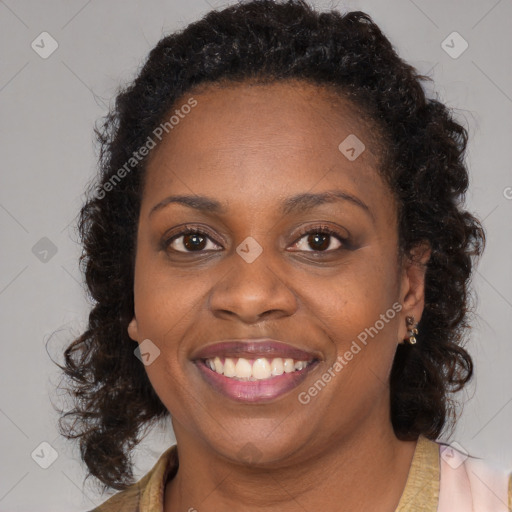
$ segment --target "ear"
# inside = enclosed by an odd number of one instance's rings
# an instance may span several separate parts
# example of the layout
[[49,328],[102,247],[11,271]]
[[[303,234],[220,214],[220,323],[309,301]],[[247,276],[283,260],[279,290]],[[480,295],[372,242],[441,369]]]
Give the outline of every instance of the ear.
[[130,322],[127,329],[129,337],[133,340],[136,341],[140,340],[139,339],[138,326],[136,318],[135,319],[135,315],[132,320]]
[[424,308],[425,276],[428,262],[431,255],[431,248],[429,242],[425,241],[415,246],[406,257],[402,271],[400,295],[400,303],[402,304],[401,317],[401,323],[399,327],[399,342],[406,338],[407,332],[407,328],[405,320],[406,316],[413,316],[416,323],[419,322]]

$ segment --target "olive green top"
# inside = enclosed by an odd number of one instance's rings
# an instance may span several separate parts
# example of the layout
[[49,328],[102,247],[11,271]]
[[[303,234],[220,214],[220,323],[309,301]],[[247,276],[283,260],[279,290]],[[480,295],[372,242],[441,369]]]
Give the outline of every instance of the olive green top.
[[[405,487],[395,512],[437,512],[439,500],[440,482],[440,444],[420,435],[416,446]],[[91,512],[163,512],[164,494],[166,483],[175,476],[178,468],[176,445],[169,448],[164,452],[151,470],[135,484],[113,496]],[[508,510],[512,512],[512,475],[510,473],[508,483]]]

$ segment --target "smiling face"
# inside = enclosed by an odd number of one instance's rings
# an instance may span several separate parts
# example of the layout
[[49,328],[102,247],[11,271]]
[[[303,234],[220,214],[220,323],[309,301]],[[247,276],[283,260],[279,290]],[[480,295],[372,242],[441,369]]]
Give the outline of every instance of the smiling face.
[[[391,191],[377,172],[378,158],[369,128],[361,123],[351,104],[339,98],[336,108],[326,90],[308,84],[279,82],[269,85],[235,85],[225,88],[207,87],[193,95],[198,105],[172,129],[150,156],[139,218],[135,272],[135,315],[127,332],[140,343],[148,338],[161,352],[145,369],[154,388],[171,414],[178,443],[199,442],[205,449],[233,460],[252,458],[262,463],[294,463],[327,449],[335,442],[359,434],[390,429],[388,379],[397,344],[406,336],[405,316],[413,313],[418,321],[423,307],[422,279],[411,279],[412,273],[399,266],[396,210]],[[357,158],[337,146],[353,133],[367,146]],[[242,339],[257,339],[251,343],[230,343]],[[267,338],[281,343],[259,341]]]

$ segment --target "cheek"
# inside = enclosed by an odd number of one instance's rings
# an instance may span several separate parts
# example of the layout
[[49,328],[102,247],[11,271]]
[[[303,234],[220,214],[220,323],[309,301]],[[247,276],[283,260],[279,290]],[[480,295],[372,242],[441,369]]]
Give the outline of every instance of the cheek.
[[134,291],[135,297],[135,310],[140,340],[151,340],[158,355],[151,364],[144,367],[153,388],[165,406],[179,420],[186,423],[190,415],[190,404],[197,404],[197,397],[191,396],[191,391],[186,384],[188,367],[184,356],[182,343],[201,306],[201,298],[208,290],[208,280],[194,277],[178,276],[175,270],[171,272],[159,258],[156,263],[155,255],[141,250],[137,256]]
[[349,363],[347,369],[351,373],[358,373],[356,369],[370,366],[375,373],[385,377],[389,371],[396,348],[400,305],[397,283],[397,268],[392,259],[376,258],[371,256],[374,251],[368,249],[366,255],[360,255],[349,265],[340,268],[338,273],[320,282],[317,278],[309,281],[309,285],[304,287],[306,306],[312,316],[318,318],[320,327],[334,343],[335,357],[342,357],[347,361],[365,361],[363,365]]
[[343,325],[359,325],[363,327],[373,323],[398,299],[397,270],[395,266],[376,261],[371,255],[369,249],[365,255],[361,249],[361,253],[348,264],[340,267],[336,272],[325,278],[311,277],[307,278],[303,288],[304,296],[307,296],[311,308],[331,323],[339,323]]
[[138,252],[135,270],[135,283],[134,287],[135,305],[135,314],[141,336],[167,343],[171,339],[180,334],[190,320],[203,306],[203,302],[211,285],[208,273],[201,272],[183,271],[171,267],[165,263],[165,255],[161,253],[156,254],[149,249],[145,249]]

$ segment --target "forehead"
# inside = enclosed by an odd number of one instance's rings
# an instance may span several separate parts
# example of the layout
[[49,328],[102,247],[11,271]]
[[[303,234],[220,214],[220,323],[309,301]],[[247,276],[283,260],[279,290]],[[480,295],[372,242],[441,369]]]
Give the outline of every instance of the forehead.
[[[367,120],[352,103],[328,89],[303,82],[289,81],[266,84],[231,84],[222,86],[210,85],[191,91],[178,100],[169,116],[193,97],[198,104],[178,121],[153,151],[147,162],[145,194],[155,200],[166,192],[197,193],[214,190],[228,201],[230,194],[246,195],[248,200],[267,200],[293,192],[302,192],[313,188],[324,189],[342,186],[353,193],[366,188],[366,194],[373,194],[377,188],[385,186],[378,173],[379,141]],[[360,144],[356,149],[363,152],[354,160],[349,159],[339,148],[346,140]]]

